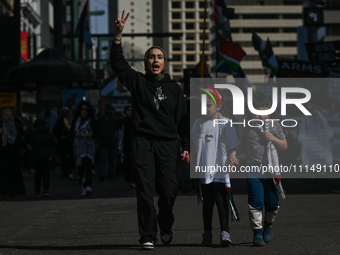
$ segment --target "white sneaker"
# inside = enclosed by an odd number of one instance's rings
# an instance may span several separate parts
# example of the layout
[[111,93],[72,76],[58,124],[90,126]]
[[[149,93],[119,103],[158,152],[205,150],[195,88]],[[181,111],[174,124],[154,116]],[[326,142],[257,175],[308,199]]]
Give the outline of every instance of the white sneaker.
[[154,243],[152,242],[146,242],[142,243],[142,244],[141,248],[145,250],[153,250],[154,248]]
[[88,185],[85,190],[86,190],[86,195],[89,196],[92,194],[92,190]]
[[81,194],[81,196],[86,196],[86,188],[83,188]]

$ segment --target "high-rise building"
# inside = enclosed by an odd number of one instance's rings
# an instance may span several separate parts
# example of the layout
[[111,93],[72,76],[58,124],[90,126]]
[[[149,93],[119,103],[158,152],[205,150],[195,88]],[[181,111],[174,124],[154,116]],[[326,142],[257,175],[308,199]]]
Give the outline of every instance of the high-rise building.
[[[169,64],[169,72],[173,79],[178,80],[183,77],[183,69],[195,67],[200,60],[203,44],[203,37],[204,13],[205,1],[201,0],[168,0],[169,20],[169,31],[172,32],[183,33],[183,36],[173,37],[169,37],[169,58],[173,60]],[[210,0],[208,2],[206,25],[205,55],[209,57],[211,53],[210,48],[211,48],[210,43],[211,37],[210,30],[211,22],[209,18],[211,15]]]
[[261,1],[237,0],[228,0],[228,7],[236,9],[234,17],[230,22],[232,34],[233,42],[240,45],[244,49],[247,54],[241,62],[241,66],[248,78],[262,78],[269,75],[266,69],[262,67],[262,63],[257,52],[254,48],[252,42],[252,32],[257,33],[265,42],[269,37],[275,56],[293,59],[297,58],[298,53],[297,48],[297,28],[303,25],[303,10],[302,1],[273,0]]

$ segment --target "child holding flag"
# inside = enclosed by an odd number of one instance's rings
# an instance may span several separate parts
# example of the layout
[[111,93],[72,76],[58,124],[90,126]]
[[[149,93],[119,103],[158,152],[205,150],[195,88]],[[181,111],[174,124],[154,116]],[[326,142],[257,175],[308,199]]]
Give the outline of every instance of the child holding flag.
[[[260,167],[266,165],[274,167],[278,165],[278,157],[276,149],[287,150],[287,143],[281,127],[279,123],[266,121],[269,115],[259,115],[251,114],[253,119],[258,119],[259,127],[246,127],[245,134],[242,138],[241,145],[230,154],[230,165],[234,165],[239,164],[239,160],[235,157],[245,152],[246,154],[247,168],[252,171],[247,172],[247,178],[248,200],[250,224],[254,234],[253,244],[256,246],[263,246],[271,240],[273,235],[273,222],[278,212],[279,206],[278,202],[279,198],[278,193],[285,199],[285,193],[282,187],[280,179],[280,173],[274,172],[265,174],[261,173]],[[268,110],[270,105],[270,101],[268,96],[262,92],[258,91],[253,92],[253,105],[256,110]],[[262,223],[263,219],[262,213],[263,203],[265,206],[265,215],[264,224]],[[253,126],[257,125],[253,122]]]
[[[214,166],[228,166],[228,158],[227,160],[228,151],[238,146],[239,142],[235,128],[230,126],[230,124],[223,124],[215,125],[213,120],[221,119],[227,119],[218,111],[222,110],[222,104],[221,95],[214,89],[209,86],[208,90],[214,99],[207,97],[207,115],[197,119],[194,124],[192,132],[196,150],[197,159],[196,166],[201,166],[205,167]],[[209,172],[207,170],[199,181],[201,194],[201,198],[203,201],[203,217],[204,229],[202,245],[208,246],[212,244],[212,225],[213,209],[215,202],[217,207],[220,223],[220,241],[222,246],[229,246],[232,242],[230,237],[228,220],[229,216],[229,210],[228,199],[231,194],[231,187],[228,173],[214,171]],[[237,216],[237,212],[234,210],[234,216]]]

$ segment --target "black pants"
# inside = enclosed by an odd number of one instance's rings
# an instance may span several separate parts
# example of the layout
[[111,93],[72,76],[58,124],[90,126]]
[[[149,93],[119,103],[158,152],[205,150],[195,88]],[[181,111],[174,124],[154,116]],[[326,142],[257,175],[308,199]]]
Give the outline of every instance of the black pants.
[[211,231],[212,229],[213,208],[215,203],[217,208],[219,217],[220,223],[221,232],[225,231],[229,232],[228,217],[229,219],[229,210],[227,198],[227,191],[225,183],[213,182],[209,184],[202,184],[201,187],[203,199],[203,211],[202,209],[203,214],[204,230],[207,231]]
[[[174,216],[172,212],[173,207],[177,193],[176,161],[177,153],[177,140],[163,141],[156,141],[137,136],[132,138],[132,150],[133,168],[135,171],[135,179],[137,198],[137,208],[139,232],[140,236],[139,242],[142,243],[150,241],[157,241],[157,221],[160,228],[161,234],[170,233],[174,220]],[[154,199],[155,191],[159,196],[158,203],[159,211],[157,216],[154,204]]]
[[86,157],[82,159],[81,165],[79,165],[78,169],[80,181],[81,183],[82,181],[85,173],[85,181],[83,184],[83,188],[86,188],[88,185],[90,188],[92,181],[92,160],[88,157]]
[[45,193],[49,191],[50,181],[50,161],[48,160],[36,160],[32,163],[34,164],[35,176],[34,174],[35,192],[36,194],[40,194],[41,184],[41,182]]

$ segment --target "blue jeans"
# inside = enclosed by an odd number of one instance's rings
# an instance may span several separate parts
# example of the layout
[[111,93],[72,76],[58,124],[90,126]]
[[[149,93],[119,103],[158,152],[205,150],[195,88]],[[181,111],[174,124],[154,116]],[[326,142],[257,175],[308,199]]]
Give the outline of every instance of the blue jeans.
[[99,175],[105,177],[103,176],[113,177],[114,174],[116,170],[116,164],[118,152],[118,147],[109,147],[99,146],[99,151],[98,149],[99,157]]
[[269,176],[265,176],[261,173],[248,173],[247,180],[248,200],[248,204],[257,209],[262,211],[264,204],[267,212],[271,212],[277,210],[279,206],[278,201],[279,201],[279,197],[277,193],[271,177]]

